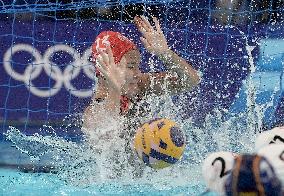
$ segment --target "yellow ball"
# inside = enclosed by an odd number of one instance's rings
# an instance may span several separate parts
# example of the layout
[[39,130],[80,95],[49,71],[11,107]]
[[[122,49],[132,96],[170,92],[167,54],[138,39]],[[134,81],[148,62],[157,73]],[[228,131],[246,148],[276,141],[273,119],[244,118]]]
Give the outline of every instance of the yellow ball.
[[177,125],[174,121],[164,118],[156,119],[149,122],[143,124],[137,131],[134,140],[134,147],[136,152],[141,160],[147,165],[153,168],[157,169],[161,169],[170,166],[175,163],[182,157],[185,147],[185,136],[183,132]]

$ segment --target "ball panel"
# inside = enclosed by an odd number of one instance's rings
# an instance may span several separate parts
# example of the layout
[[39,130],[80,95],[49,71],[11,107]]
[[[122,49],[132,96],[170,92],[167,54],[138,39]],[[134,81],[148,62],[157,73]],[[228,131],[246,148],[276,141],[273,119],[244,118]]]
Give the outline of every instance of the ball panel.
[[175,127],[171,127],[170,130],[170,136],[172,140],[172,141],[177,147],[181,147],[183,146],[185,142],[183,133],[182,132],[179,127],[173,126]]
[[143,152],[142,153],[142,158],[143,162],[147,165],[150,165],[149,158],[149,156]]
[[151,151],[149,155],[149,156],[159,160],[161,160],[168,163],[173,164],[177,162],[179,160],[175,158],[159,152],[153,149],[151,149]]
[[[170,129],[174,126],[169,126],[167,123],[159,132],[159,138],[164,142],[167,144],[167,149],[160,148],[160,152],[176,158],[178,159],[182,156],[184,149],[185,145],[180,146],[182,147],[177,147],[172,140],[170,132]],[[183,133],[181,132],[179,132],[183,135],[179,137],[184,137]]]
[[161,140],[160,141],[159,147],[165,150],[167,150],[167,143],[166,143]]

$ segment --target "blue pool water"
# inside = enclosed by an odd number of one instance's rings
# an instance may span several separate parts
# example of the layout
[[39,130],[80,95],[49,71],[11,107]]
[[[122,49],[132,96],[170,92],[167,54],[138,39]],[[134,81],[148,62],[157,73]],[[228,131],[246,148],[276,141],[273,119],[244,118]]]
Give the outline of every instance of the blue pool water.
[[[151,182],[147,185],[135,185],[135,183],[131,184],[124,185],[119,183],[97,184],[93,184],[86,187],[79,187],[73,186],[57,178],[55,174],[35,173],[25,173],[11,170],[7,169],[0,169],[0,195],[31,195],[66,195],[70,196],[85,195],[149,195],[198,195],[205,191],[205,186],[201,184],[191,184],[191,182],[188,182],[188,186],[184,186],[166,189],[159,189],[155,188],[155,184],[151,184]],[[209,195],[214,195],[213,193]]]

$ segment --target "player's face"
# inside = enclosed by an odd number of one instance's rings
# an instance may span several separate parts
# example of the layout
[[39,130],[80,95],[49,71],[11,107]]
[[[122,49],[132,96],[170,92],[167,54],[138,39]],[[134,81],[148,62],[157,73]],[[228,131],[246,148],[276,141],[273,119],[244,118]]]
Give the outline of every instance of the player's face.
[[135,96],[136,95],[140,92],[140,87],[139,89],[138,83],[140,82],[142,75],[141,70],[140,72],[139,65],[141,60],[141,56],[139,51],[137,50],[132,50],[128,52],[124,55],[124,56],[126,63],[126,82],[123,89],[124,89],[124,92],[123,93],[131,97]]

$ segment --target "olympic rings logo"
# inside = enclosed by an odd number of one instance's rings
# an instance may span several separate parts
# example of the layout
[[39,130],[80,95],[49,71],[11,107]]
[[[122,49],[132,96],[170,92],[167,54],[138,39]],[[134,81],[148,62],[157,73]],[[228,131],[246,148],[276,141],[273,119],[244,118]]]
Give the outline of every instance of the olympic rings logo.
[[[24,82],[27,88],[35,95],[41,97],[48,97],[56,95],[60,91],[63,86],[73,95],[82,98],[91,96],[93,93],[94,87],[90,89],[77,89],[72,85],[71,81],[79,75],[82,69],[84,74],[92,80],[96,80],[95,70],[93,64],[88,60],[91,55],[91,48],[89,48],[84,52],[82,56],[72,47],[62,44],[55,45],[47,49],[43,56],[39,51],[30,45],[26,44],[18,44],[14,45],[5,52],[3,60],[3,64],[6,71],[13,79]],[[23,74],[15,71],[12,66],[12,58],[15,53],[21,51],[30,53],[34,58],[35,60],[27,65],[25,69]],[[73,57],[74,61],[66,66],[62,72],[56,63],[50,61],[53,54],[61,51],[65,52]],[[54,86],[50,87],[46,90],[47,89],[41,89],[35,86],[32,81],[40,75],[43,70],[49,77],[55,81]]]

